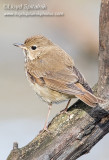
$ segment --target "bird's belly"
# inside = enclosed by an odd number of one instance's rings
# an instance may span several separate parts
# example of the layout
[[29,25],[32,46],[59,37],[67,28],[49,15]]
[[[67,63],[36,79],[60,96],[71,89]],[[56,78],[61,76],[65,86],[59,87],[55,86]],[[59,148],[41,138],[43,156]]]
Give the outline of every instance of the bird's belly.
[[50,89],[46,87],[39,86],[38,84],[34,84],[32,85],[34,90],[42,99],[48,103],[57,103],[63,101],[64,101],[70,98],[69,95],[68,95],[61,93],[58,92]]
[[36,83],[33,83],[27,73],[26,71],[26,74],[27,78],[30,83],[30,85],[31,85],[33,89],[36,93],[38,95],[45,101],[48,103],[56,103],[64,101],[75,97],[76,96],[64,94],[53,90],[48,88],[44,86],[41,86]]

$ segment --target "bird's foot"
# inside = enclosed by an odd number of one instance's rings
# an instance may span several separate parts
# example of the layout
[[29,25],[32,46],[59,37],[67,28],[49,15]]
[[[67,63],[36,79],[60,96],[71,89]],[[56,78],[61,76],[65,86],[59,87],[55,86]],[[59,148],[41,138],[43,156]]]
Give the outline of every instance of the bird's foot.
[[64,114],[63,113],[70,115],[69,114],[65,108],[64,110],[60,111],[60,114]]
[[45,127],[38,133],[41,134],[45,132],[49,132],[48,128],[46,127]]
[[61,111],[60,110],[60,114],[65,114],[69,116],[69,120],[70,118],[70,113],[65,109]]
[[44,127],[43,130],[45,132],[49,132],[48,128],[46,127]]

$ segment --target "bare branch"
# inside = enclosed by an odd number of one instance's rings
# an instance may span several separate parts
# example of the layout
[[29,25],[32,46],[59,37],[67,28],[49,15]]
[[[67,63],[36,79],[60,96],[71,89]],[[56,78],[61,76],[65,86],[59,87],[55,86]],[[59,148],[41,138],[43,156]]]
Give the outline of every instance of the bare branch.
[[99,38],[99,76],[98,87],[98,91],[99,95],[100,95],[105,98],[109,98],[109,0],[102,0],[101,7],[100,17]]
[[[64,114],[59,115],[54,118],[49,125],[49,129],[48,127],[49,132],[45,132],[40,134],[31,142],[26,146],[24,148],[18,149],[17,148],[13,149],[9,157],[8,156],[8,160],[60,160],[74,160],[83,154],[88,152],[92,147],[94,145],[107,133],[109,132],[109,104],[104,104],[106,105],[101,107],[97,107],[93,110],[80,101],[77,101],[73,106],[69,108],[70,120],[68,115]],[[106,107],[107,111],[101,108],[104,108],[102,107]]]

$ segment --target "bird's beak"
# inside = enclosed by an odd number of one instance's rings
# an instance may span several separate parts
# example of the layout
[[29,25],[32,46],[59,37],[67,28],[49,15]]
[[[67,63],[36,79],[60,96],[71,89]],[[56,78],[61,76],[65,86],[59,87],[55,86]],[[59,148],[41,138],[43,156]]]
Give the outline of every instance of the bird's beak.
[[23,49],[27,50],[26,46],[24,44],[14,43],[13,45],[17,47],[19,47]]

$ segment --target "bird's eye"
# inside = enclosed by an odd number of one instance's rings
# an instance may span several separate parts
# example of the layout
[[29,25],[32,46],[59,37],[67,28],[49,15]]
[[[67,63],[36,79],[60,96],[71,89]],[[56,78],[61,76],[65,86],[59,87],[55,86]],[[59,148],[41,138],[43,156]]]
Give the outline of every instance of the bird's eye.
[[32,51],[33,50],[36,50],[37,47],[35,46],[31,46]]

